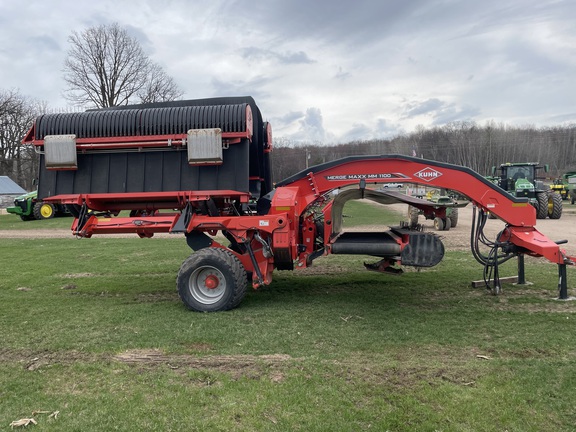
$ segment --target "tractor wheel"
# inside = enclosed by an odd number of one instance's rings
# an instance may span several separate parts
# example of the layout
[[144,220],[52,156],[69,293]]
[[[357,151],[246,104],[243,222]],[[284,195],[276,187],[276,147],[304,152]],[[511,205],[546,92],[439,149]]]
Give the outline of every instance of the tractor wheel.
[[548,213],[548,197],[546,193],[542,192],[537,194],[537,205],[536,209],[537,211],[537,219],[544,219],[547,217]]
[[55,209],[53,204],[41,202],[34,203],[33,211],[35,219],[40,220],[53,218],[55,215]]
[[443,219],[439,217],[435,217],[434,220],[434,228],[439,231],[441,231],[445,229],[445,224]]
[[419,210],[417,207],[409,206],[408,209],[409,222],[411,227],[415,227],[418,223],[419,214]]
[[548,215],[550,219],[560,219],[562,214],[563,206],[562,199],[559,194],[554,193],[549,197],[548,208]]
[[458,220],[458,208],[452,208],[450,213],[449,218],[451,223],[451,227],[454,228],[457,226]]
[[200,312],[213,312],[229,310],[237,307],[245,296],[247,285],[247,278],[246,271],[237,257],[230,251],[218,248],[204,248],[193,254],[183,262],[177,277],[177,287],[180,297],[188,309]]

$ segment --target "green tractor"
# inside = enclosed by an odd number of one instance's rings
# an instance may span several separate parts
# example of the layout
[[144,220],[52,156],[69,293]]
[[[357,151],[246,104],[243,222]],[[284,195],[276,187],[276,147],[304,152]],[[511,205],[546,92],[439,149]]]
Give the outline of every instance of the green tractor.
[[16,197],[14,201],[14,206],[6,208],[8,213],[19,215],[23,221],[49,219],[57,216],[70,215],[65,206],[59,205],[55,205],[51,203],[47,203],[37,199],[37,191],[33,191],[26,194]]
[[560,194],[553,192],[550,188],[546,187],[542,181],[542,177],[538,177],[538,171],[542,169],[548,173],[548,165],[542,166],[537,163],[506,163],[499,166],[500,176],[496,175],[496,167],[492,167],[492,177],[488,178],[496,183],[503,189],[515,196],[528,198],[529,202],[535,207],[538,219],[544,219],[548,217],[551,219],[560,219],[562,212],[562,198]]
[[576,171],[569,171],[562,175],[562,177],[555,180],[553,184],[549,187],[553,190],[561,195],[563,200],[570,199],[571,204],[574,204],[576,201]]

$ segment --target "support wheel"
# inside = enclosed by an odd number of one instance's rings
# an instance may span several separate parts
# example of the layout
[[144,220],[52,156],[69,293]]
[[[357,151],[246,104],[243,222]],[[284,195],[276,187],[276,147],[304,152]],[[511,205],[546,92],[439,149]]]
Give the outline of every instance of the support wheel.
[[247,276],[244,268],[236,256],[228,250],[217,248],[205,248],[196,252],[184,261],[177,276],[177,287],[180,297],[188,309],[200,312],[213,312],[230,310],[238,306],[245,296],[247,285]]
[[547,217],[548,213],[548,198],[547,193],[543,192],[537,194],[537,208],[536,206],[537,214],[537,219],[544,219]]
[[548,206],[548,215],[550,219],[560,219],[562,214],[563,206],[562,198],[560,194],[554,193],[549,197]]
[[55,215],[55,208],[53,204],[41,202],[36,202],[34,205],[33,212],[35,219],[41,220],[46,219],[52,219]]

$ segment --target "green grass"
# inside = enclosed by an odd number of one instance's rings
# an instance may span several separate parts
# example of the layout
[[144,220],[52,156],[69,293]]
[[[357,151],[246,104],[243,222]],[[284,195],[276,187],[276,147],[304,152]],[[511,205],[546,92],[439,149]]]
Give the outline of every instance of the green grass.
[[406,219],[406,215],[387,210],[385,206],[372,205],[362,201],[348,201],[345,205],[343,211],[344,227],[353,227],[365,225],[373,225],[377,224],[385,226],[388,225],[398,225],[400,220]]
[[11,214],[0,215],[0,230],[28,230],[43,229],[66,228],[70,228],[73,221],[73,217],[60,217],[44,220],[36,220],[22,221],[19,216]]
[[[494,298],[483,289],[471,289],[469,281],[481,278],[482,270],[469,253],[449,252],[439,266],[418,272],[408,268],[403,276],[395,277],[364,271],[361,264],[371,258],[335,256],[317,259],[313,268],[292,272],[276,272],[271,286],[249,293],[239,308],[226,313],[204,314],[188,312],[178,299],[174,282],[180,264],[190,252],[182,238],[131,239],[108,237],[80,239],[0,239],[0,341],[0,430],[10,430],[9,423],[42,410],[50,413],[34,415],[40,431],[72,430],[295,431],[569,431],[574,430],[573,402],[576,397],[575,303],[555,301],[556,267],[541,260],[527,260],[527,279],[534,283],[524,287],[505,285],[503,295]],[[514,262],[506,263],[502,275],[514,274]],[[47,417],[54,411],[61,411],[56,419]]]

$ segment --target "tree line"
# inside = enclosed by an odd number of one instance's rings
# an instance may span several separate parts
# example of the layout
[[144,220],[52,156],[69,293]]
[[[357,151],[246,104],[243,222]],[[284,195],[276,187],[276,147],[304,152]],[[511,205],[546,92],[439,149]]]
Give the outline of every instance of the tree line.
[[411,156],[459,165],[468,167],[482,175],[491,175],[491,167],[510,162],[537,162],[550,165],[549,178],[556,178],[568,171],[576,171],[576,124],[548,127],[520,126],[511,126],[503,123],[489,122],[483,125],[468,121],[462,121],[429,128],[419,127],[414,132],[400,135],[389,140],[356,141],[343,144],[326,146],[319,143],[300,143],[282,139],[275,143],[275,148],[271,155],[273,179],[277,182],[311,166],[354,155],[372,155],[395,154]]
[[33,189],[33,178],[38,169],[38,159],[32,147],[21,145],[21,141],[33,122],[38,113],[43,111],[44,107],[39,102],[24,96],[14,90],[0,90],[0,175],[9,177],[25,189],[29,190]]

